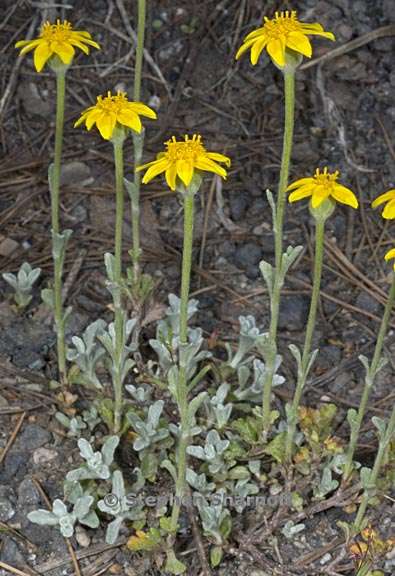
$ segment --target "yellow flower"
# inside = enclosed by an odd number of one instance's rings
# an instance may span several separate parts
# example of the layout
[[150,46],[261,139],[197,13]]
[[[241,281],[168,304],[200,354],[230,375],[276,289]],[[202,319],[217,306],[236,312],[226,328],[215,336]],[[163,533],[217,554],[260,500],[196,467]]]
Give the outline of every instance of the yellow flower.
[[255,66],[263,50],[265,48],[275,64],[282,68],[286,63],[286,54],[288,50],[294,51],[310,58],[312,55],[312,47],[308,35],[317,35],[322,36],[331,40],[335,40],[335,36],[330,32],[325,32],[322,26],[318,23],[309,24],[300,22],[297,17],[296,11],[287,11],[283,12],[276,12],[274,18],[270,19],[265,16],[263,26],[253,31],[245,37],[242,45],[235,56],[238,60],[242,54],[251,48],[251,63]]
[[382,213],[382,217],[385,219],[395,219],[395,189],[392,189],[387,192],[382,194],[372,202],[372,207],[375,208],[381,204],[387,203]]
[[[384,257],[386,262],[387,261],[393,259],[395,259],[395,248],[391,249],[386,253]],[[395,261],[394,263],[394,271],[395,269]]]
[[139,116],[145,116],[152,119],[156,119],[157,115],[152,109],[142,103],[128,101],[126,93],[118,91],[117,95],[112,95],[110,90],[105,97],[98,95],[96,104],[88,108],[81,113],[81,116],[74,125],[74,128],[85,122],[86,127],[89,131],[96,124],[101,136],[108,141],[112,137],[115,127],[121,125],[131,129],[138,133],[142,131],[142,124]]
[[74,47],[81,49],[85,54],[89,54],[89,45],[99,49],[99,44],[92,40],[89,32],[85,31],[77,31],[72,29],[72,24],[65,20],[61,23],[58,19],[56,24],[52,24],[48,21],[43,24],[39,38],[19,41],[15,45],[16,48],[22,48],[20,56],[34,50],[34,64],[37,72],[41,72],[48,60],[54,56],[58,56],[64,64],[69,65],[74,57],[75,51]]
[[171,190],[175,191],[177,176],[181,181],[187,188],[192,180],[195,170],[214,172],[226,180],[227,174],[226,169],[219,165],[218,162],[223,163],[229,168],[231,162],[228,157],[218,153],[212,152],[207,152],[202,142],[200,135],[194,135],[191,140],[186,134],[184,141],[177,141],[175,137],[165,143],[166,151],[162,152],[157,155],[157,160],[150,162],[137,168],[137,171],[148,169],[143,178],[143,183],[147,183],[156,176],[164,172],[167,183]]
[[339,171],[332,173],[328,173],[328,169],[326,166],[321,174],[319,167],[317,168],[314,176],[300,179],[288,186],[288,191],[292,191],[289,197],[289,202],[294,202],[302,199],[311,196],[311,204],[312,208],[317,208],[325,199],[330,198],[338,202],[349,205],[354,208],[358,208],[358,200],[352,191],[336,182],[339,176]]

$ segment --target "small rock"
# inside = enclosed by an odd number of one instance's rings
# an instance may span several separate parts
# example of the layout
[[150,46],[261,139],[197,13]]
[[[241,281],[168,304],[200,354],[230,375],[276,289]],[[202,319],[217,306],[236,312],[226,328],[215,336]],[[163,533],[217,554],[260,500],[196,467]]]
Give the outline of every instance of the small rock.
[[23,567],[25,563],[25,559],[22,554],[17,544],[11,537],[5,536],[2,540],[2,545],[0,555],[1,561],[9,565]]
[[31,478],[27,477],[22,481],[18,487],[18,510],[25,510],[28,508],[35,508],[41,501],[41,496],[36,486]]
[[90,543],[91,543],[91,539],[85,530],[85,529],[80,526],[77,526],[75,536],[78,543],[81,547],[85,548],[89,547]]
[[234,261],[236,266],[245,271],[246,276],[251,279],[256,279],[260,274],[259,267],[259,263],[263,255],[262,250],[260,246],[252,242],[248,242],[237,247],[234,256]]
[[21,448],[26,451],[32,451],[37,449],[50,442],[51,438],[51,434],[46,430],[36,424],[28,424],[24,429],[22,433],[19,437],[16,443]]
[[4,485],[0,485],[0,522],[6,522],[12,518],[16,514],[15,505],[15,494],[11,487]]
[[369,294],[363,291],[358,294],[356,300],[355,305],[360,308],[373,314],[377,313],[380,307],[379,302]]
[[21,476],[26,473],[27,461],[26,453],[24,453],[13,450],[6,457],[0,470],[0,482],[10,482],[11,480],[15,480],[15,475]]
[[86,163],[78,161],[73,161],[62,165],[61,174],[60,184],[64,186],[69,186],[74,185],[85,186],[92,183],[93,181],[90,168]]
[[57,458],[58,454],[56,450],[46,449],[48,448],[42,447],[37,449],[36,449],[33,454],[33,460],[34,464],[39,465],[41,465],[52,461]]
[[249,204],[249,199],[246,193],[235,192],[237,193],[230,195],[229,201],[229,205],[232,219],[238,221],[244,216]]
[[19,243],[14,240],[10,238],[8,238],[0,237],[0,256],[4,257],[6,258],[11,256],[16,250],[19,246]]
[[44,97],[44,92],[39,90],[38,86],[33,82],[22,82],[18,90],[18,93],[22,100],[23,106],[26,112],[29,114],[40,116],[46,119],[52,115],[53,105],[52,101]]
[[279,322],[278,324],[279,328],[291,331],[304,330],[307,319],[309,307],[309,299],[304,296],[290,296],[282,298],[280,307]]

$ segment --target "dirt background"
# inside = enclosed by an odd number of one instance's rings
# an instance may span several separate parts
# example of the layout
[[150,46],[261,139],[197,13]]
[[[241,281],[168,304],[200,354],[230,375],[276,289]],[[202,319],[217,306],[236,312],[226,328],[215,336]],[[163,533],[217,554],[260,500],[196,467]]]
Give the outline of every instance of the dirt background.
[[[260,260],[274,257],[270,212],[264,189],[276,190],[281,155],[283,111],[282,76],[265,56],[254,69],[246,57],[236,64],[233,57],[245,33],[259,25],[263,14],[271,15],[277,9],[296,9],[304,21],[319,21],[338,38],[336,44],[314,38],[314,60],[305,63],[297,76],[296,128],[291,180],[312,173],[317,166],[341,170],[343,183],[354,190],[360,201],[359,212],[338,207],[328,226],[320,315],[315,338],[321,352],[305,397],[314,406],[324,395],[342,408],[338,432],[346,434],[345,409],[357,404],[362,385],[358,354],[372,351],[390,276],[381,256],[393,244],[392,228],[370,209],[371,199],[395,185],[394,121],[395,117],[394,14],[392,1],[351,0],[278,2],[253,0],[191,1],[149,1],[146,47],[155,65],[145,62],[143,100],[158,110],[158,122],[147,122],[146,159],[151,159],[170,136],[201,132],[208,148],[225,153],[233,159],[229,179],[219,188],[207,177],[198,202],[192,289],[200,301],[199,321],[208,336],[221,340],[236,340],[239,314],[254,313],[260,326],[268,327],[268,299],[257,267]],[[47,70],[38,76],[29,57],[19,61],[13,43],[35,32],[44,18],[68,17],[78,29],[88,29],[103,48],[89,57],[79,54],[68,74],[62,197],[62,227],[74,230],[66,258],[66,302],[74,307],[68,335],[79,333],[90,321],[109,314],[102,255],[112,249],[114,216],[112,149],[97,133],[72,128],[81,110],[95,102],[96,95],[121,88],[132,94],[134,50],[130,40],[130,25],[135,29],[136,2],[113,0],[67,0],[61,10],[40,2],[0,0],[0,272],[16,272],[24,260],[44,270],[27,313],[17,315],[10,305],[10,288],[0,279],[0,405],[1,446],[5,446],[23,411],[26,416],[14,444],[0,468],[0,519],[17,533],[3,532],[0,560],[29,572],[28,565],[36,564],[36,574],[61,574],[70,569],[66,543],[54,530],[31,525],[24,516],[42,500],[33,476],[38,477],[51,500],[61,493],[61,479],[76,453],[74,441],[63,438],[52,421],[57,395],[48,389],[48,381],[56,376],[52,323],[40,305],[39,293],[51,277],[50,206],[46,174],[52,156],[54,129],[54,78]],[[305,534],[292,544],[264,542],[252,550],[235,543],[218,574],[353,574],[350,561],[339,546],[336,519],[340,513],[335,509],[314,517]],[[142,233],[144,269],[156,278],[155,304],[163,304],[169,291],[178,292],[183,216],[177,199],[158,178],[142,190]],[[286,358],[284,365],[287,382],[278,392],[279,403],[290,396],[294,381],[294,365],[287,355],[288,342],[301,342],[309,303],[313,230],[308,210],[301,204],[287,210],[286,242],[306,246],[303,256],[287,278],[280,323],[280,345]],[[72,540],[76,549],[93,553],[82,569],[84,575],[104,573],[157,574],[149,559],[137,559],[119,549],[104,550],[101,533]],[[379,377],[370,405],[372,412],[383,415],[394,399],[391,365]],[[359,451],[368,463],[376,448],[369,422]],[[391,501],[378,512],[384,531],[391,531]],[[128,139],[125,150],[127,175],[133,175],[132,144]],[[125,219],[125,266],[131,234],[129,217]],[[306,554],[303,568],[288,564]],[[191,560],[190,576],[200,573],[197,563]],[[142,336],[146,341],[153,333],[149,325]],[[328,550],[310,559],[309,552]],[[391,334],[387,349],[395,351]],[[320,565],[325,552],[331,557]]]

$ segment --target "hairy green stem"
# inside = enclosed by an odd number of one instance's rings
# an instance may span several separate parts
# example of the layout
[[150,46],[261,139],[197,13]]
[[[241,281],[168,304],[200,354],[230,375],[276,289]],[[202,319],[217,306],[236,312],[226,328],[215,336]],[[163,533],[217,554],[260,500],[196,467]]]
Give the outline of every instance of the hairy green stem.
[[384,343],[384,339],[387,332],[391,314],[395,299],[395,274],[394,274],[389,294],[382,319],[379,332],[376,343],[372,361],[368,371],[366,372],[363,392],[359,406],[355,424],[351,429],[351,434],[346,457],[346,461],[343,476],[344,481],[347,482],[353,470],[353,460],[356,448],[358,438],[363,419],[366,412],[368,400],[372,389],[382,353]]
[[[51,222],[53,233],[60,234],[60,219],[59,215],[60,207],[60,183],[64,120],[65,98],[65,69],[56,71],[57,94],[56,117],[55,146],[54,161],[51,186]],[[57,351],[59,378],[61,382],[67,383],[66,362],[65,327],[63,312],[62,289],[62,259],[60,255],[54,255],[54,312],[57,336]]]
[[298,367],[298,372],[297,383],[292,403],[289,414],[285,450],[285,457],[288,462],[292,460],[293,443],[298,417],[298,409],[305,384],[308,376],[311,353],[312,342],[318,305],[322,273],[323,256],[324,248],[324,239],[325,219],[316,219],[316,226],[315,251],[313,281],[313,286],[308,319],[306,329],[304,346],[301,361],[301,366]]
[[114,379],[113,383],[114,391],[114,433],[118,434],[121,428],[122,412],[122,354],[124,343],[124,322],[122,306],[121,286],[122,280],[122,247],[123,227],[124,205],[124,191],[123,174],[124,170],[123,151],[123,141],[118,141],[114,140],[114,147],[115,169],[116,195],[116,212],[115,235],[114,274],[114,284],[113,291],[115,322],[115,354],[113,370],[114,370]]
[[190,434],[190,424],[188,416],[188,394],[187,377],[185,361],[183,357],[183,348],[188,344],[188,306],[192,260],[194,216],[194,195],[190,190],[186,189],[184,195],[184,231],[180,311],[180,319],[179,332],[180,338],[179,361],[177,392],[178,407],[180,415],[180,437],[177,452],[177,478],[175,490],[175,498],[173,504],[171,520],[172,531],[176,533],[182,500],[185,494],[186,487],[187,447],[188,447]]
[[[138,290],[140,274],[140,258],[141,254],[140,241],[140,197],[141,177],[140,173],[135,171],[134,174],[134,188],[130,192],[131,209],[132,231],[132,251],[131,251],[133,267],[133,282]],[[141,96],[142,71],[145,33],[146,11],[146,0],[138,0],[138,22],[137,41],[135,61],[134,90],[134,100],[138,102]],[[139,134],[133,132],[134,156],[134,162],[135,168],[141,164],[142,160],[144,140],[144,130]]]
[[293,139],[294,125],[295,91],[295,70],[284,71],[285,103],[285,117],[283,147],[276,211],[276,216],[274,224],[275,246],[275,262],[273,288],[273,294],[271,300],[271,318],[269,332],[269,349],[265,357],[266,371],[263,388],[262,411],[262,425],[264,439],[268,435],[271,425],[271,395],[276,363],[277,349],[277,334],[280,303],[280,294],[283,282],[282,265],[283,243],[283,226],[291,156]]
[[[391,415],[384,433],[379,442],[379,445],[373,468],[370,474],[369,480],[369,484],[374,491],[387,449],[395,433],[395,407],[394,405]],[[353,526],[355,533],[358,533],[361,529],[367,507],[372,496],[371,489],[365,489],[361,501]]]

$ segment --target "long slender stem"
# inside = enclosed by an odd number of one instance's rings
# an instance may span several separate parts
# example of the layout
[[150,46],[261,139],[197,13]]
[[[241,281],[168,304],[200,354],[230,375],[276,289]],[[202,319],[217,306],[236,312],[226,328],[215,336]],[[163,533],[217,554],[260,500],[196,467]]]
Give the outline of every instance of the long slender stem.
[[[139,284],[140,270],[140,258],[141,254],[140,243],[140,198],[141,174],[135,171],[134,176],[134,187],[130,194],[132,227],[132,249],[133,277],[134,285],[138,288]],[[134,101],[140,101],[141,95],[142,71],[145,33],[146,11],[146,0],[138,0],[138,20],[137,43],[135,61],[134,90]],[[139,166],[142,162],[144,139],[144,130],[139,134],[133,132],[134,156],[134,161],[135,167]]]
[[137,42],[135,62],[134,90],[134,101],[140,101],[141,89],[142,70],[143,58],[144,45],[145,33],[146,11],[146,0],[138,0],[138,19]]
[[295,88],[295,71],[284,71],[285,105],[285,118],[283,148],[276,211],[276,219],[274,224],[275,246],[275,263],[273,289],[273,295],[271,301],[271,318],[269,332],[270,348],[266,356],[266,371],[263,389],[262,410],[262,425],[264,438],[268,435],[271,424],[271,395],[276,363],[277,349],[277,333],[280,302],[280,294],[283,280],[282,267],[283,239],[283,227],[286,198],[286,192],[288,184],[290,162],[292,149],[294,126]]
[[[51,188],[51,220],[52,230],[54,234],[60,234],[60,219],[59,215],[60,207],[60,183],[64,120],[65,96],[65,70],[59,70],[56,72],[57,92],[56,125],[55,138],[55,149]],[[65,330],[63,314],[62,289],[62,259],[60,255],[54,255],[54,311],[57,336],[57,351],[59,378],[61,382],[66,383],[66,359]]]
[[122,247],[123,227],[124,205],[124,193],[123,174],[124,170],[123,153],[123,142],[114,141],[115,172],[116,188],[116,213],[115,236],[114,275],[114,286],[113,290],[115,321],[115,354],[113,370],[114,372],[114,433],[118,433],[121,427],[122,413],[122,351],[124,343],[124,324],[121,293],[122,271]]
[[381,358],[384,341],[385,336],[387,332],[390,318],[395,299],[395,274],[394,274],[389,294],[382,319],[375,347],[373,358],[369,369],[366,373],[364,387],[356,418],[356,422],[351,428],[351,432],[344,471],[343,477],[345,482],[349,479],[353,469],[353,460],[359,434],[362,423],[366,410],[369,397],[373,386],[379,363]]
[[172,531],[176,532],[181,507],[182,499],[185,495],[186,481],[187,450],[190,434],[190,425],[188,415],[188,393],[186,368],[183,356],[183,347],[187,345],[188,339],[188,305],[192,260],[194,213],[194,194],[186,189],[184,197],[184,233],[181,290],[180,317],[180,324],[179,328],[180,342],[178,380],[178,388],[177,393],[181,432],[177,453],[177,476],[176,487],[171,519]]
[[[369,483],[374,490],[383,462],[388,446],[395,433],[395,407],[394,407],[383,436],[380,438],[378,451],[375,460],[374,465],[369,478]],[[371,495],[370,490],[366,489],[365,488],[361,501],[353,527],[354,527],[355,532],[359,532],[361,528],[364,517]]]
[[297,383],[289,415],[285,452],[286,461],[292,460],[293,443],[296,427],[299,407],[302,394],[308,375],[308,369],[311,356],[311,350],[320,290],[322,271],[324,244],[324,239],[325,219],[316,219],[316,226],[315,251],[313,281],[313,286],[308,319],[306,328],[305,339],[301,362],[301,366],[298,367],[298,372]]

